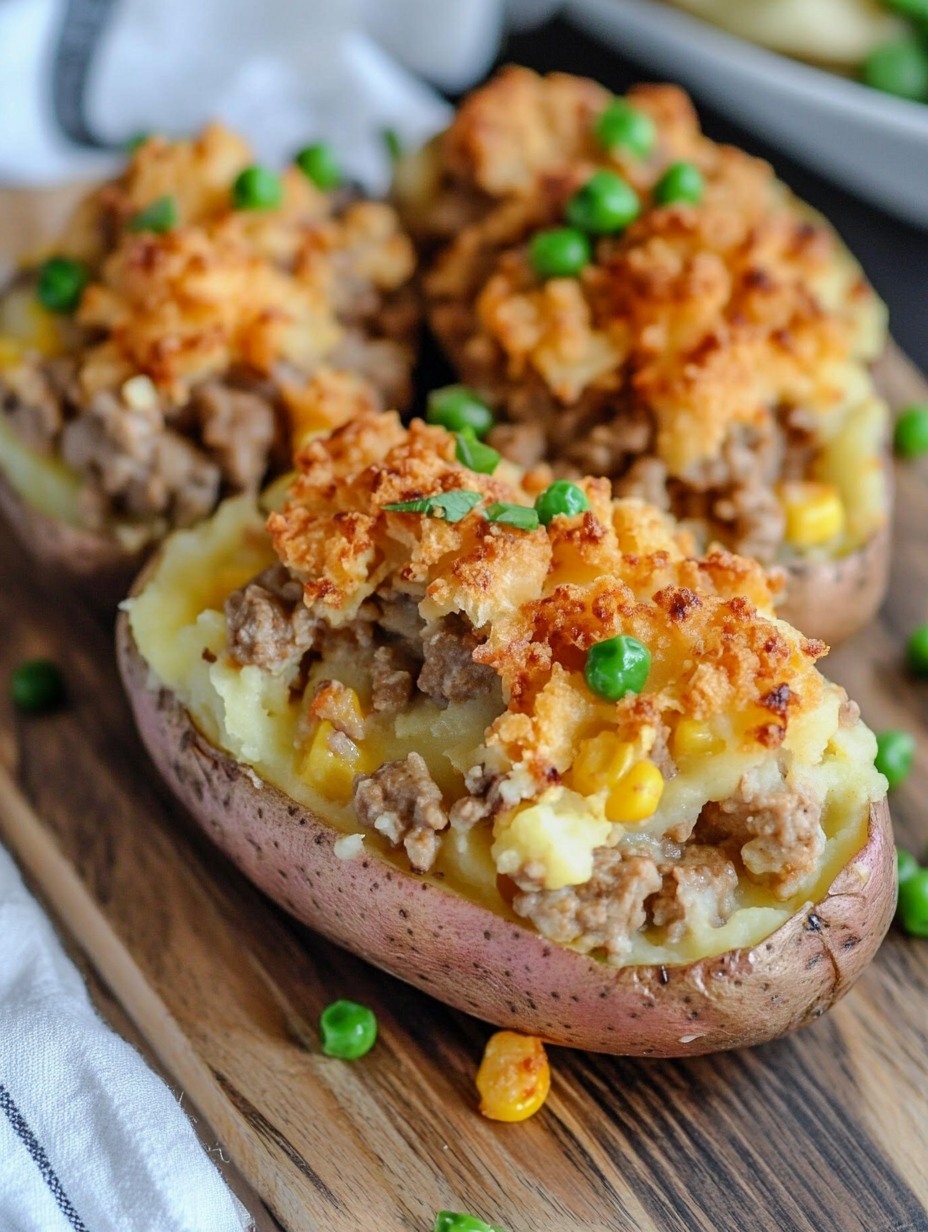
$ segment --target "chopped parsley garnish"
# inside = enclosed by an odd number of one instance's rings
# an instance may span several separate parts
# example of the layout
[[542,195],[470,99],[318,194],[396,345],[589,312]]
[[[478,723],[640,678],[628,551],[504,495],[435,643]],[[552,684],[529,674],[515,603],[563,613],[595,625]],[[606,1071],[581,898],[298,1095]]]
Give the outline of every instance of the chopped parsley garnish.
[[158,198],[136,214],[128,223],[128,229],[135,232],[148,231],[160,234],[169,231],[178,224],[178,212],[176,200],[172,195],[166,195]]
[[493,474],[500,460],[500,455],[498,451],[478,440],[472,429],[455,433],[456,445],[455,454],[457,461],[474,472],[486,474]]
[[506,502],[495,502],[487,507],[485,514],[486,518],[491,522],[515,527],[521,530],[530,531],[538,529],[540,522],[537,511],[532,507]]
[[457,489],[427,497],[387,504],[382,507],[385,511],[418,513],[434,517],[443,517],[445,521],[452,523],[460,522],[483,498],[482,493],[461,489]]

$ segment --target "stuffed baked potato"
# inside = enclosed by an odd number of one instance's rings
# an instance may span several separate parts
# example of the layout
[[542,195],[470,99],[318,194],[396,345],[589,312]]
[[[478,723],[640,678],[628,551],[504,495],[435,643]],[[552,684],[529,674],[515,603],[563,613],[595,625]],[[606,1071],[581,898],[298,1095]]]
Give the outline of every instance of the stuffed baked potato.
[[211,513],[223,495],[255,490],[289,465],[292,445],[306,432],[333,425],[326,415],[331,404],[403,405],[409,396],[417,313],[410,283],[415,256],[392,208],[337,187],[323,191],[295,164],[279,175],[251,166],[250,150],[236,135],[214,124],[190,142],[149,138],[133,153],[122,175],[89,194],[49,252],[22,267],[0,296],[0,502],[32,552],[62,574],[86,578],[95,592],[124,593],[140,558],[164,533]]
[[827,648],[774,617],[769,583],[759,565],[718,549],[699,559],[664,515],[635,499],[616,499],[603,478],[545,487],[504,461],[489,475],[459,462],[463,442],[441,428],[370,412],[306,446],[282,506],[266,520],[246,496],[228,501],[201,527],[172,534],[143,573],[119,618],[120,666],[143,739],[167,781],[213,838],[259,885],[298,917],[391,972],[490,1021],[584,1048],[665,1056],[759,1043],[811,1020],[843,994],[875,951],[892,917],[895,899],[894,855],[883,779],[872,766],[876,742],[841,689],[825,680],[814,665]]
[[886,453],[888,414],[869,371],[886,342],[885,309],[830,226],[790,194],[766,163],[704,137],[687,96],[674,86],[639,86],[619,100],[591,80],[510,67],[465,100],[449,130],[399,170],[396,195],[405,220],[431,254],[422,273],[430,324],[463,380],[491,403],[500,417],[489,441],[524,465],[546,458],[561,473],[607,475],[617,494],[639,495],[669,510],[693,531],[702,551],[715,541],[788,574],[780,612],[804,632],[835,642],[866,623],[880,603],[887,582],[890,487]]

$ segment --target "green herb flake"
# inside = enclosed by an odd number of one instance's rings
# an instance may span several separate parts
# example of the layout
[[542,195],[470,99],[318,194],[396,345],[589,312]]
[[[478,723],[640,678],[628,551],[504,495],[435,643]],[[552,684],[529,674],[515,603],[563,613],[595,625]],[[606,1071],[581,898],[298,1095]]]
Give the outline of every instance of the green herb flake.
[[461,489],[457,489],[423,498],[386,504],[382,507],[385,511],[418,513],[434,517],[443,517],[446,522],[453,523],[461,521],[483,498],[482,493]]
[[401,158],[403,153],[401,140],[396,130],[391,127],[387,127],[382,130],[382,139],[391,162],[395,163]]
[[478,440],[472,431],[455,432],[456,446],[455,454],[457,461],[472,471],[483,474],[493,474],[500,461],[500,455],[498,451]]
[[514,527],[521,530],[530,531],[538,529],[540,522],[537,511],[532,507],[505,502],[494,502],[485,509],[485,515],[488,521],[495,523]]
[[178,222],[178,212],[176,200],[172,195],[165,195],[152,202],[133,217],[128,224],[128,229],[134,232],[150,231],[156,233],[164,233],[175,227]]

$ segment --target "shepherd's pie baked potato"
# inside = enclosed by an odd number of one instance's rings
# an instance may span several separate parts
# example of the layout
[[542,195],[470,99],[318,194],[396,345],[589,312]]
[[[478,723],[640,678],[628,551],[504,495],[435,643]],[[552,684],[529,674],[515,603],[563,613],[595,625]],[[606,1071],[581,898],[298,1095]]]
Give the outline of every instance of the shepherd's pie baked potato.
[[887,341],[885,308],[832,228],[790,193],[765,162],[703,136],[687,95],[672,85],[641,85],[620,100],[591,80],[510,67],[465,99],[448,131],[400,167],[395,192],[402,214],[429,255],[423,275],[429,321],[463,380],[494,406],[500,420],[489,441],[524,465],[545,458],[565,475],[608,476],[616,494],[642,496],[670,511],[696,534],[701,551],[714,542],[788,572],[781,613],[808,634],[836,641],[866,623],[882,599],[887,579],[890,490],[886,453],[888,414],[869,371]]
[[664,1055],[712,1051],[766,1040],[813,1019],[844,993],[880,943],[895,908],[895,864],[883,779],[873,766],[875,742],[852,701],[815,666],[827,648],[774,616],[770,584],[758,564],[719,549],[699,558],[663,513],[635,499],[616,499],[602,477],[552,485],[505,462],[478,474],[460,462],[474,442],[416,420],[406,430],[394,414],[364,413],[299,454],[295,476],[267,519],[247,496],[228,500],[205,524],[169,536],[123,606],[118,629],[120,665],[143,739],[166,780],[216,841],[262,888],[308,924],[428,992],[494,1022],[593,1050]]
[[295,164],[277,175],[255,166],[242,139],[214,124],[190,141],[151,137],[139,146],[118,178],[91,191],[49,250],[25,263],[0,295],[0,502],[34,553],[62,574],[84,576],[98,592],[131,581],[132,563],[166,532],[210,514],[225,494],[259,487],[290,464],[291,449],[307,432],[334,425],[327,415],[331,405],[403,405],[409,397],[417,314],[410,283],[415,253],[392,208],[336,186],[324,192]]

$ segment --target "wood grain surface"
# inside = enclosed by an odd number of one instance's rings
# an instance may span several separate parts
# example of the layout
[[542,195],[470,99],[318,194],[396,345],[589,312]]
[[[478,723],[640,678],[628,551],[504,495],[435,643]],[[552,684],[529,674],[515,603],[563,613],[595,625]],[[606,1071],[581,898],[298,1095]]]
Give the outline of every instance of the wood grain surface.
[[[516,1232],[754,1232],[918,1232],[928,1227],[928,942],[910,941],[894,929],[853,993],[816,1025],[792,1037],[749,1051],[675,1062],[641,1062],[551,1048],[553,1094],[539,1115],[520,1126],[488,1123],[475,1110],[474,1075],[489,1028],[374,970],[301,928],[259,894],[202,838],[160,783],[139,745],[115,671],[110,624],[36,574],[23,552],[6,536],[0,558],[0,677],[22,658],[47,654],[63,664],[69,701],[57,715],[27,720],[0,706],[0,826],[1,834],[163,1065],[209,1120],[229,1154],[287,1232],[430,1232],[437,1209],[468,1210]],[[898,504],[891,592],[877,622],[826,661],[826,670],[849,687],[873,727],[908,727],[921,735],[916,769],[891,802],[899,841],[922,856],[928,839],[928,684],[907,677],[900,652],[907,631],[928,618],[928,459],[896,468]],[[320,1008],[342,994],[370,1004],[381,1022],[381,1039],[367,1059],[347,1064],[321,1055],[317,1025]],[[884,367],[883,382],[896,404],[928,390],[897,352]]]

